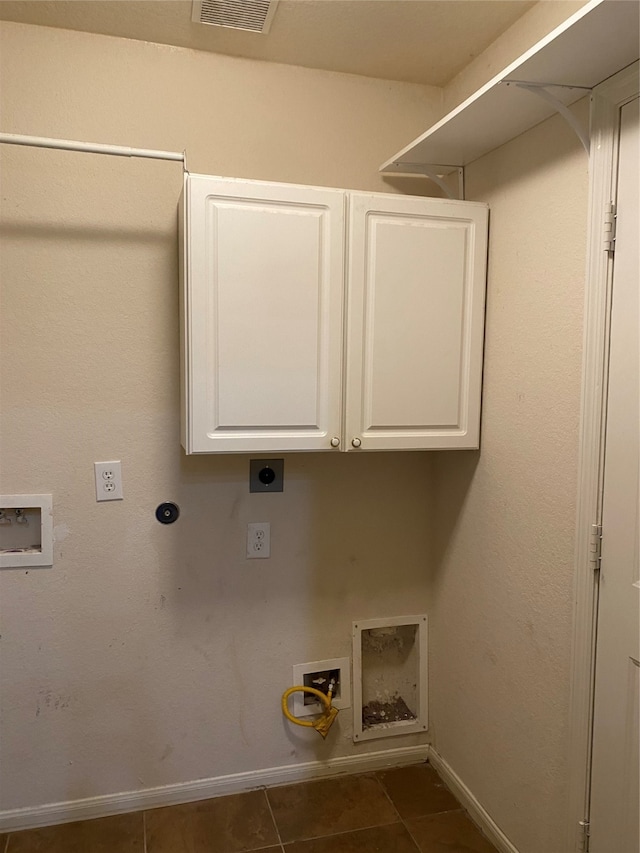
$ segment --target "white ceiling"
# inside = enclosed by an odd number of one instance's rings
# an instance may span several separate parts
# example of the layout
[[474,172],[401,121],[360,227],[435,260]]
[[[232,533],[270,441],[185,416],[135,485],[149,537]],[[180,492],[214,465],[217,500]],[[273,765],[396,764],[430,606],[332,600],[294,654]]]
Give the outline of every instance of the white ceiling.
[[536,0],[280,0],[268,35],[231,30],[191,23],[191,0],[11,0],[0,0],[0,19],[105,34],[275,62],[394,80],[443,86],[532,6]]

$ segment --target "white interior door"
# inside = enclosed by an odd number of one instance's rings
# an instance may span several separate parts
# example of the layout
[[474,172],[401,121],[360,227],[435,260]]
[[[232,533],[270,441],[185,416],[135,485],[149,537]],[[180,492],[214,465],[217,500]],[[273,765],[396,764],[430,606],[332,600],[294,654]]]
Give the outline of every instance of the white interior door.
[[640,572],[639,568],[640,398],[640,356],[639,335],[640,321],[638,236],[639,232],[640,142],[637,99],[623,106],[621,113],[617,209],[617,235],[614,265],[603,509],[602,563],[599,589],[593,758],[590,818],[591,853],[638,853],[640,846],[639,824],[640,770],[639,718],[640,712]]

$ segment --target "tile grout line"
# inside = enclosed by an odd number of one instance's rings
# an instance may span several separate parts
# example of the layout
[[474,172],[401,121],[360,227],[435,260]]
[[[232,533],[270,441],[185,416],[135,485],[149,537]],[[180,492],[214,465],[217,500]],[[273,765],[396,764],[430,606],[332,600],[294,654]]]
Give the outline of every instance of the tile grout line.
[[[355,774],[350,778],[357,778],[363,776],[374,776],[386,797],[390,802],[397,819],[384,823],[374,823],[369,825],[327,834],[317,835],[296,839],[292,839],[286,844],[301,843],[312,841],[327,840],[351,833],[391,826],[397,823],[402,823],[402,819],[386,791],[375,773]],[[263,788],[267,797],[267,801],[271,809],[271,806],[268,795],[270,788]],[[274,821],[279,838],[280,837],[278,825],[274,815]],[[259,851],[250,851],[250,853],[259,853]],[[281,841],[283,848],[285,843]],[[276,787],[285,787],[283,786],[273,786]],[[312,780],[309,784],[313,784]]]
[[[327,835],[323,835],[292,839],[285,844],[295,844],[304,843],[312,841],[328,841],[341,836],[373,829],[380,829],[402,823],[401,818],[399,820],[381,824],[378,823],[356,828],[344,830]],[[259,853],[259,850],[251,850],[246,853]]]
[[[420,847],[409,827],[406,819],[402,818],[379,776],[375,772],[375,776],[379,783],[381,788],[397,814],[400,821],[416,846],[420,851]],[[413,820],[418,820],[439,815],[461,812],[468,816],[462,804],[458,801],[458,808],[444,810],[410,818]],[[445,784],[445,787],[448,791],[449,789]]]
[[375,774],[377,780],[385,796],[386,796],[397,815],[400,822],[407,832],[417,851],[421,851],[417,842],[406,823],[400,814],[384,785],[381,779]]
[[392,799],[386,789],[382,781],[379,777],[377,773],[373,773],[380,788],[384,795],[391,805],[394,811],[398,818],[398,822],[404,822],[402,818]]
[[284,847],[277,822],[268,796],[268,789],[265,787],[263,790],[270,814],[272,818],[273,824],[276,831],[278,842],[283,853],[284,853]]
[[453,809],[446,809],[442,811],[427,813],[429,814],[415,816],[408,819],[415,820],[421,820],[429,817],[433,817],[453,813],[462,812],[463,814],[467,814],[466,810],[461,805],[457,808]]
[[409,836],[419,851],[421,848],[406,822],[405,820],[402,820],[402,824],[406,830]]
[[147,853],[147,842],[146,819],[146,810],[143,810],[142,814],[143,820],[143,853]]
[[[383,824],[377,824],[369,826],[345,830],[330,835],[314,836],[290,840],[287,844],[306,844],[307,842],[318,841],[329,842],[344,836],[352,835],[370,830],[381,829],[398,825],[403,822],[400,820],[389,823]],[[260,853],[260,850],[252,850],[245,853]]]
[[[393,807],[398,817],[398,821],[394,821],[384,824],[376,824],[349,830],[316,836],[307,837],[300,839],[291,839],[290,843],[305,843],[309,841],[323,840],[327,840],[341,836],[370,829],[374,829],[393,825],[394,823],[401,822],[400,818],[395,807]],[[285,843],[282,841],[278,825],[268,796],[269,788],[267,787],[263,789],[266,797],[278,837],[279,843],[282,849],[283,853],[286,853],[285,848]],[[260,850],[247,852],[250,853],[260,853]],[[360,776],[366,774],[356,774]],[[285,787],[283,786],[273,786],[276,787]]]

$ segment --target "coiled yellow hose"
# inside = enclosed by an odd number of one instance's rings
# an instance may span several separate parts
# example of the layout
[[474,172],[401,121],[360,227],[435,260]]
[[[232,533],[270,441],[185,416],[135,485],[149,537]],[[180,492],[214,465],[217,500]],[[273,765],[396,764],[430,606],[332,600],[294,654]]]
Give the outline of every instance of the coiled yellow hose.
[[[293,723],[300,726],[314,728],[324,739],[338,714],[338,709],[332,706],[331,702],[332,692],[332,686],[326,694],[315,688],[304,686],[295,686],[290,688],[283,693],[281,703],[283,713],[288,720]],[[288,704],[288,699],[294,692],[307,692],[312,694],[319,698],[324,707],[322,715],[314,721],[302,720],[296,717],[289,711]]]

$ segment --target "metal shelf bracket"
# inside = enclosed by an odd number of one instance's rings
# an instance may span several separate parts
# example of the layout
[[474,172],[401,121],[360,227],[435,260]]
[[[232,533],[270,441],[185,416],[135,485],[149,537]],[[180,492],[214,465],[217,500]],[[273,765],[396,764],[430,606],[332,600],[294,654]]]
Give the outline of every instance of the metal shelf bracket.
[[[397,176],[408,175],[417,175],[425,177],[432,181],[441,188],[447,198],[454,200],[464,200],[464,167],[448,165],[405,163],[398,161],[392,164],[394,168],[381,173]],[[457,192],[444,178],[454,172],[457,172]]]
[[566,86],[561,84],[549,83],[536,83],[521,81],[510,80],[501,82],[508,86],[512,85],[536,95],[552,105],[557,112],[563,117],[577,135],[587,154],[589,154],[590,148],[590,139],[588,130],[583,127],[570,110],[563,102],[548,90],[548,87],[552,87],[568,89],[581,89],[588,93],[592,90],[588,87],[574,86]]

